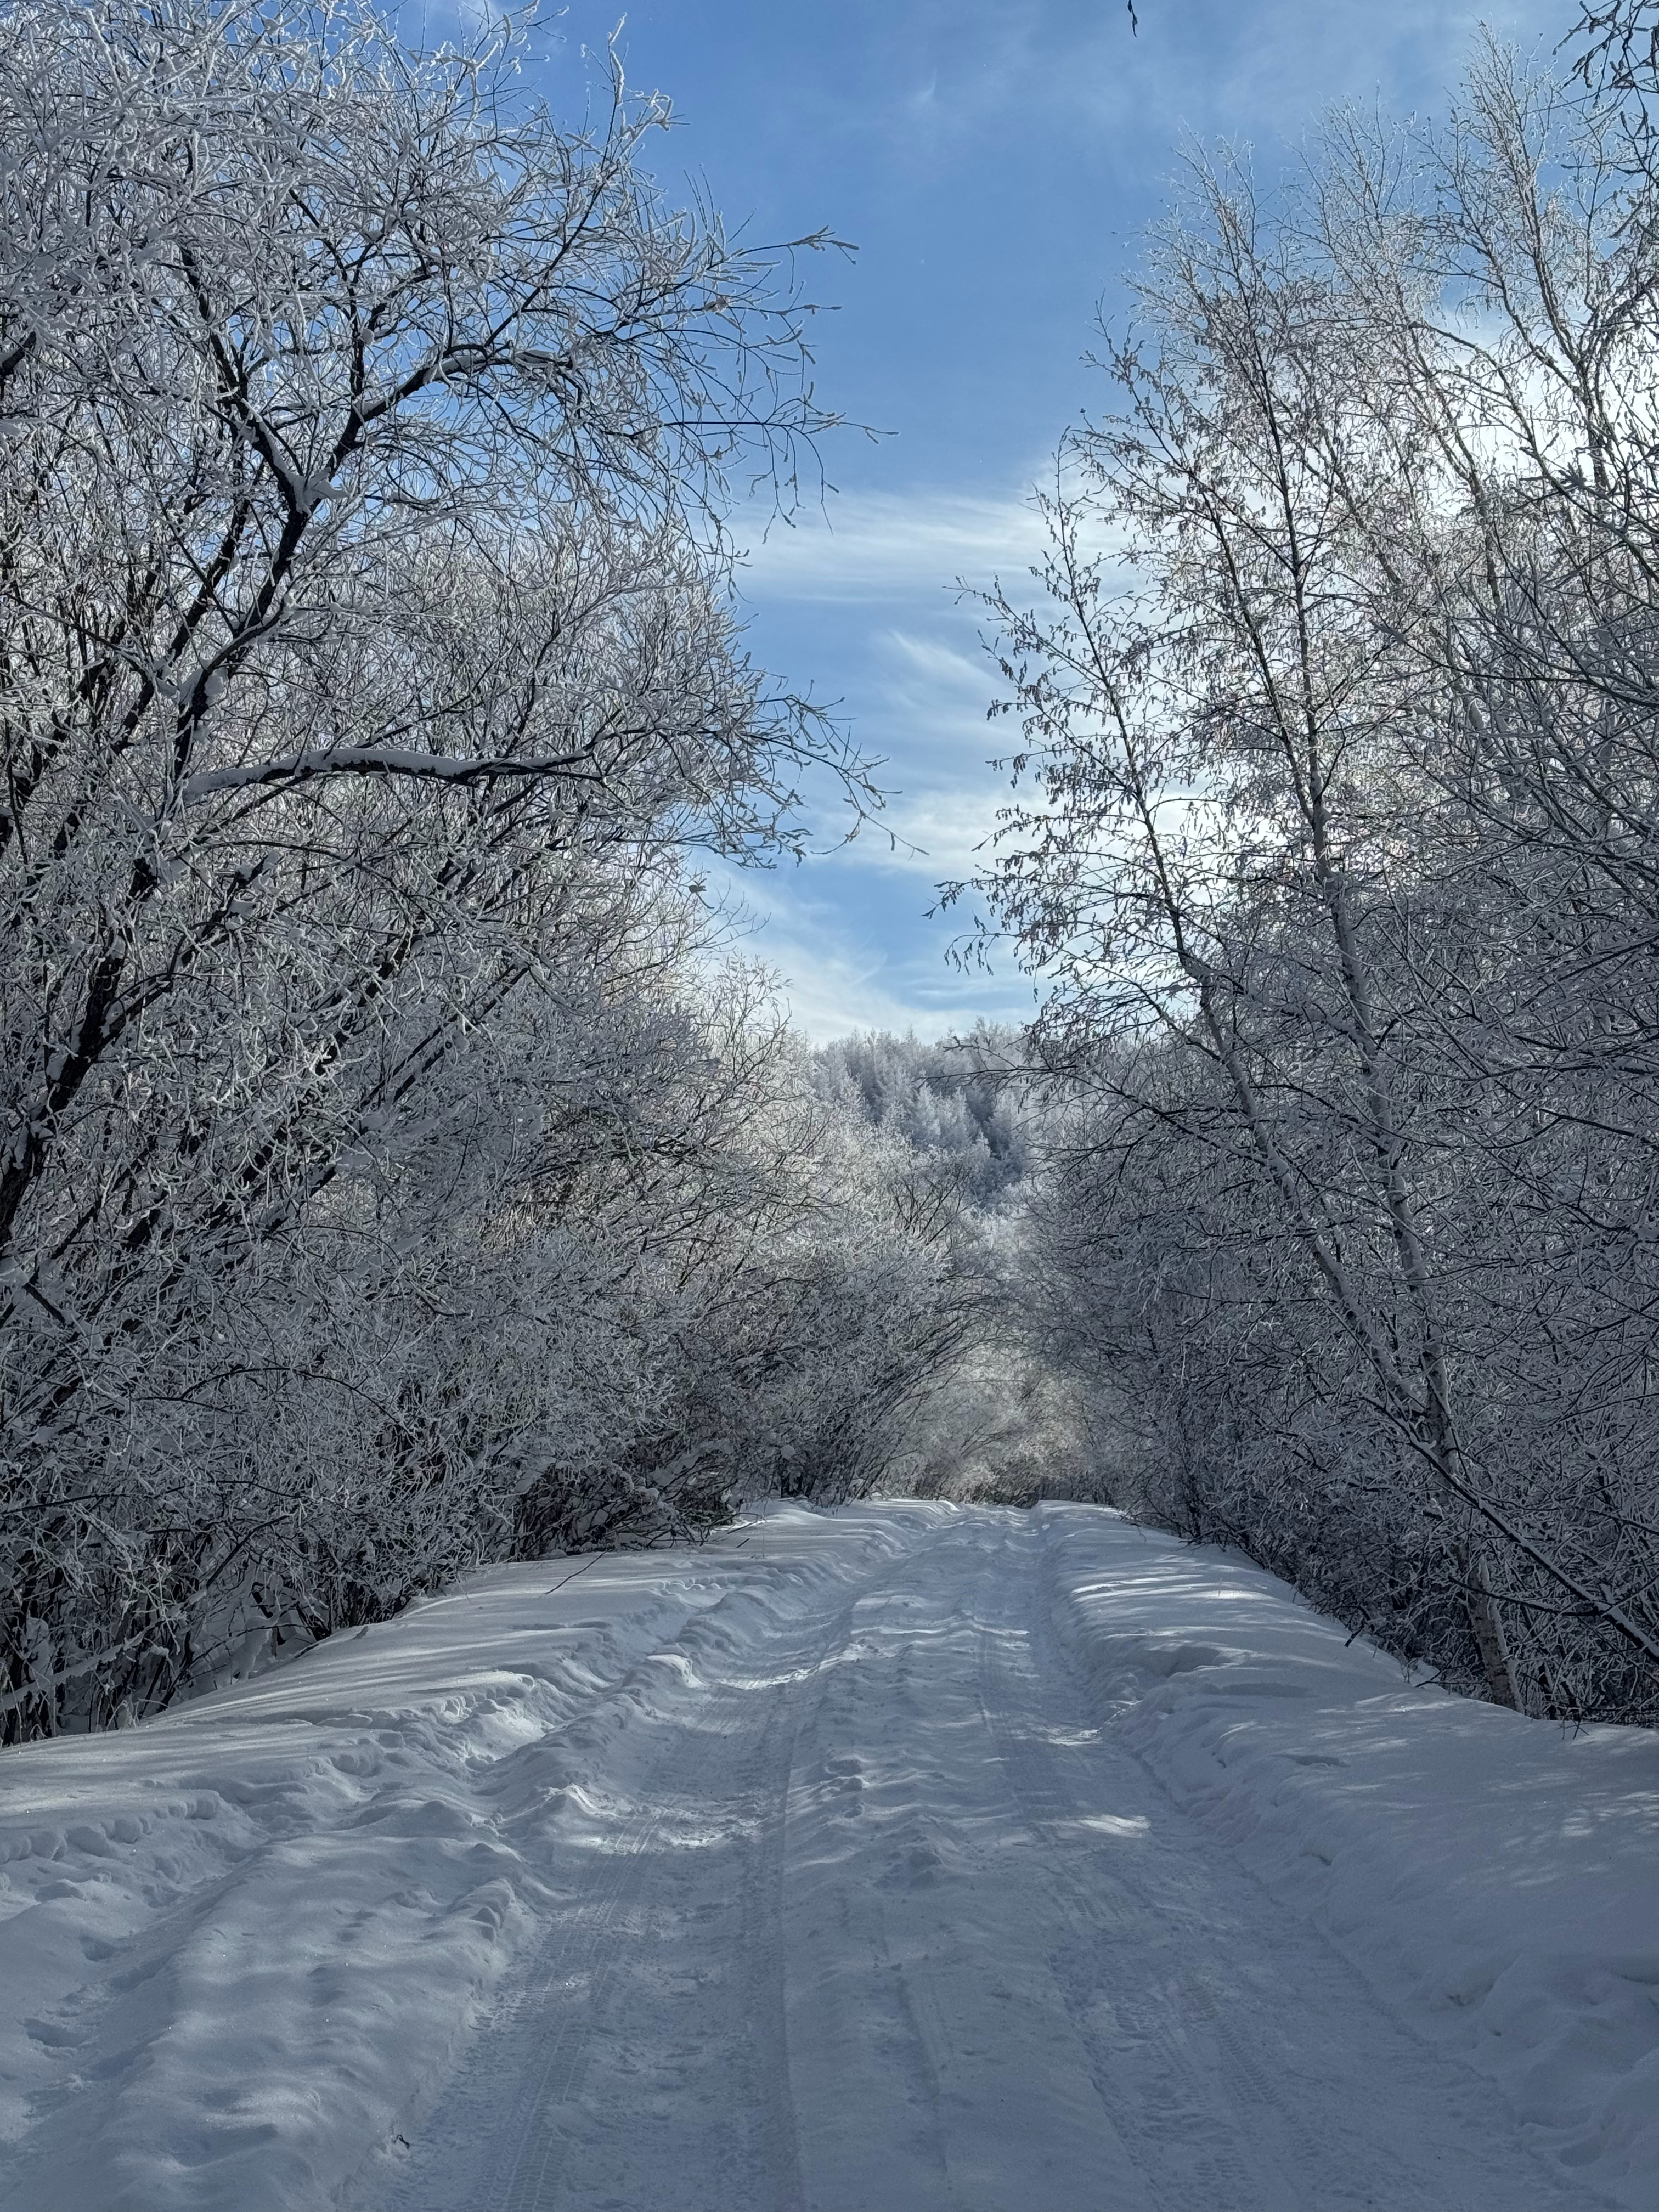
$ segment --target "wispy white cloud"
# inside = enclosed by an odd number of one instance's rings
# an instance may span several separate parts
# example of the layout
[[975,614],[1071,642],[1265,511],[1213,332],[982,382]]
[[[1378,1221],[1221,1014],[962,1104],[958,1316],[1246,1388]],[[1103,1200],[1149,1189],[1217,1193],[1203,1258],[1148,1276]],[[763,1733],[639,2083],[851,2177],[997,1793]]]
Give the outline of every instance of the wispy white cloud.
[[890,652],[934,697],[942,693],[980,698],[985,695],[989,673],[985,659],[937,636],[921,635],[903,629],[890,629],[883,639]]
[[794,1025],[814,1042],[823,1042],[861,1029],[883,1029],[902,1033],[911,1030],[931,1042],[952,1025],[938,1008],[891,987],[880,957],[860,958],[841,950],[826,952],[825,942],[796,943],[775,921],[767,934],[768,956],[785,975],[784,995]]
[[947,966],[941,951],[927,963],[893,958],[879,949],[855,951],[815,923],[797,933],[787,911],[771,915],[763,938],[765,957],[782,975],[784,994],[795,1025],[817,1042],[871,1028],[913,1032],[929,1042],[970,1028],[978,1018],[1017,1022],[1030,1018],[1035,1002],[1031,984],[1016,973],[990,975]]
[[965,775],[954,783],[921,786],[913,783],[890,803],[885,817],[898,842],[892,848],[878,852],[872,845],[867,856],[871,862],[930,884],[965,880],[983,871],[991,858],[1000,810],[1008,795],[1006,787],[998,787],[988,768],[981,774]]
[[1244,132],[1259,142],[1300,134],[1329,101],[1381,96],[1386,104],[1412,106],[1455,78],[1481,24],[1519,43],[1552,45],[1570,25],[1572,11],[1556,0],[1146,0],[1134,35],[1121,7],[1075,0],[958,0],[948,9],[922,6],[896,10],[888,93],[870,119],[883,137],[927,163],[974,158],[986,146],[1047,117],[1050,129],[1071,130],[1079,117],[1109,128],[1122,157],[1139,165],[1151,143],[1167,149],[1172,126],[1184,123],[1201,134]]
[[815,1041],[845,1035],[855,1029],[884,1028],[932,1039],[971,1027],[977,1019],[1018,1022],[1029,1018],[1035,1004],[1034,987],[1005,948],[990,968],[950,959],[950,949],[973,938],[975,908],[969,902],[941,912],[934,892],[901,885],[872,867],[860,845],[792,869],[757,876],[714,865],[708,871],[712,886],[726,902],[731,948],[758,960],[775,975],[796,1026]]
[[1199,130],[1245,131],[1260,140],[1270,134],[1298,137],[1333,101],[1377,100],[1389,108],[1439,100],[1461,75],[1481,26],[1522,46],[1552,45],[1571,24],[1573,11],[1558,0],[1395,0],[1382,9],[1371,0],[1258,0],[1250,9],[1232,15],[1219,41],[1212,34],[1201,53],[1176,31],[1187,119]]
[[1042,520],[1028,500],[1019,496],[985,497],[937,489],[898,493],[859,492],[832,496],[825,510],[805,509],[793,524],[774,521],[768,531],[758,520],[748,537],[748,559],[740,586],[750,599],[879,601],[898,596],[949,592],[959,578],[973,585],[988,584],[994,575],[1017,576],[1041,558],[1047,538]]
[[915,878],[919,886],[969,878],[981,868],[998,814],[1010,796],[1007,772],[994,763],[1006,746],[1003,726],[988,721],[987,708],[1000,686],[988,658],[976,647],[969,616],[946,608],[935,630],[885,629],[871,640],[867,693],[880,702],[878,713],[866,714],[863,732],[890,763],[884,777],[892,791],[878,830],[892,832],[892,844],[873,835],[866,846],[866,864]]

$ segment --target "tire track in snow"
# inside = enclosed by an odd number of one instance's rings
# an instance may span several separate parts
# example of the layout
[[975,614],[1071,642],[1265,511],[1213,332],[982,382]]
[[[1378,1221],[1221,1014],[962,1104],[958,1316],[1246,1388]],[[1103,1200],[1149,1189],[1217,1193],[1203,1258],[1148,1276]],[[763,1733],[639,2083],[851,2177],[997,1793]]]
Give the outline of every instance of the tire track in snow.
[[895,1588],[866,1599],[848,1663],[825,1674],[811,1734],[814,1760],[799,1781],[790,1914],[792,2014],[806,2199],[814,2212],[902,2204],[908,2212],[1109,2203],[1127,2212],[1147,2202],[1116,2140],[1048,1966],[1043,1934],[1053,1909],[1027,1882],[1029,1832],[1011,1813],[975,1687],[975,1659],[985,1599],[989,1516],[964,1515],[928,1547],[923,1571],[893,1577]]
[[1012,1636],[982,1650],[987,1717],[1003,1740],[1018,1803],[1039,1810],[1054,1890],[1079,1932],[1078,1972],[1061,1978],[1076,2020],[1097,2051],[1098,2079],[1159,2205],[1171,2212],[1284,2212],[1351,2207],[1398,2212],[1565,2212],[1571,2201],[1494,2106],[1490,2088],[1382,2012],[1358,1975],[1317,1932],[1277,1905],[1217,1841],[1179,1813],[1139,1759],[1109,1741],[1053,1633],[1042,1596],[1042,1531],[1032,1525],[1008,1534],[1026,1564],[1005,1579],[1023,1597]]
[[641,1891],[646,1859],[663,1825],[660,1815],[637,1819],[613,1848],[616,1867],[597,1898],[579,1911],[574,1925],[527,1991],[526,2008],[553,2024],[544,2061],[522,2082],[512,2116],[502,2132],[503,2154],[499,2154],[480,2202],[490,2212],[537,2212],[554,2197],[568,2113],[580,2097],[592,2049],[589,2022],[604,2007],[615,1958],[617,1926]]
[[[1057,1985],[1090,2057],[1096,2085],[1153,2201],[1162,2209],[1229,2207],[1229,2212],[1254,2212],[1261,2176],[1250,2174],[1239,2156],[1238,2140],[1252,2132],[1229,2086],[1192,2042],[1191,2015],[1215,2017],[1214,2002],[1158,1977],[1168,1939],[1142,1899],[1106,1865],[1106,1848],[1092,1848],[1074,1796],[1062,1785],[1054,1737],[1064,1732],[1077,1741],[1085,1731],[1059,1729],[1046,1713],[1030,1645],[1030,1593],[1024,1561],[1009,1562],[1005,1616],[981,1631],[977,1654],[979,1703],[1008,1787],[1011,1814],[1029,1823],[1042,1859],[1042,1881],[1060,1910],[1054,1960]],[[1140,1814],[1096,1811],[1090,1818],[1121,1821],[1127,1842]],[[1284,2203],[1293,2200],[1282,2174],[1276,2174]]]
[[435,2131],[447,2141],[405,2174],[392,2203],[414,2212],[1063,2212],[1107,2203],[1117,2212],[1566,2212],[1559,2185],[1527,2153],[1488,2089],[1386,2016],[1333,1948],[1261,1891],[1215,1837],[1176,1811],[1139,1760],[1113,1741],[1060,1650],[1042,1599],[1042,1524],[966,1510],[801,1612],[713,1608],[641,1671],[654,1686],[619,1696],[603,1761],[606,1801],[558,1818],[565,1921],[514,2006],[503,2008]]
[[[804,2200],[814,2210],[830,2202],[822,2187],[825,2136],[846,2136],[848,2113],[858,2113],[858,2131],[896,2156],[901,2149],[884,2126],[884,2102],[895,2101],[902,2116],[905,2203],[921,2203],[917,2186],[942,2186],[947,2173],[939,2123],[940,2082],[902,1959],[890,1940],[879,1878],[846,1884],[837,1871],[843,1856],[859,1855],[872,1765],[868,1744],[860,1750],[857,1719],[859,1670],[880,1652],[882,1623],[906,1593],[877,1587],[847,1607],[832,1651],[825,1651],[798,1734],[789,1809],[785,1927],[794,1949],[785,1971],[790,1990],[792,2089],[798,2106]],[[873,2062],[879,2082],[845,2063],[854,2057]],[[821,1938],[827,1972],[816,1971]]]
[[775,2212],[802,2212],[799,2155],[790,2086],[787,2013],[784,1996],[782,1904],[788,1792],[797,1753],[799,1717],[787,1686],[779,1686],[771,1698],[762,1747],[764,1779],[757,1817],[753,1865],[741,1888],[743,1917],[740,1940],[747,1987],[746,2010],[752,2026],[751,2053],[757,2075],[749,2101],[753,2168],[764,2187],[763,2203]]
[[[637,1671],[608,1750],[615,1769],[616,1807],[592,1806],[586,1844],[562,1854],[562,1929],[476,2039],[469,2064],[386,2204],[410,2212],[463,2206],[483,2212],[545,2212],[560,2206],[697,2207],[721,2212],[793,2212],[799,2204],[783,2002],[780,1917],[789,1777],[802,1711],[799,1691],[843,1638],[854,1603],[844,1583],[758,1638],[735,1638],[717,1607]],[[515,2084],[502,2112],[501,2080]]]

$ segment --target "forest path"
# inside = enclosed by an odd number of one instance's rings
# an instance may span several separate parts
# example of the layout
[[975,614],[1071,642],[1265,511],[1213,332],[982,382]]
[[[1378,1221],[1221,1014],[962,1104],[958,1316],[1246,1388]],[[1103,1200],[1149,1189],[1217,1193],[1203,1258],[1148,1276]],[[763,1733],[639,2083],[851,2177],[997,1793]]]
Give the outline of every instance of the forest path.
[[372,2202],[389,2212],[945,2212],[1387,2208],[1387,2212],[1513,2212],[1585,2203],[1529,2152],[1493,2086],[1396,2020],[1308,1922],[1273,1901],[1212,1831],[1183,1814],[1111,1731],[1056,1643],[1046,1601],[1042,1519],[966,1511],[741,1650],[694,1625],[651,1665],[680,1678],[672,1699],[639,1692],[609,1745],[606,1800],[562,1856],[550,1940],[499,1997],[396,2176],[380,2175]]

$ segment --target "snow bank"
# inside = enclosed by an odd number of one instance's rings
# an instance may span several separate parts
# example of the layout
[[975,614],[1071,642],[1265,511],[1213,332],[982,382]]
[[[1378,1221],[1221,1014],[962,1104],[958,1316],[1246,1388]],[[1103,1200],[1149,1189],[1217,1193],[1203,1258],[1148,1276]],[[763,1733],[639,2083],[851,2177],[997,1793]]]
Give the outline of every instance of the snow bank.
[[728,1531],[696,1553],[612,1555],[492,1571],[384,1626],[331,1639],[285,1667],[127,1733],[26,1747],[0,1756],[0,2204],[63,2212],[161,2212],[173,2207],[318,2207],[445,2070],[480,1996],[544,1924],[555,1840],[607,1820],[606,1771],[617,1729],[697,1692],[703,1669],[920,1537],[945,1508],[886,1509],[824,1517],[785,1508],[759,1529]]
[[1577,1733],[1405,1681],[1398,1664],[1305,1607],[1285,1584],[1231,1556],[1151,1534],[1101,1508],[1041,1507],[1050,1617],[1071,1657],[1115,1713],[1115,1729],[1182,1807],[1228,1841],[1272,1892],[1313,1916],[1384,1997],[1481,2069],[1499,2086],[1536,2142],[1583,2179],[1648,2203],[1659,2173],[1659,1731],[1603,1726]]

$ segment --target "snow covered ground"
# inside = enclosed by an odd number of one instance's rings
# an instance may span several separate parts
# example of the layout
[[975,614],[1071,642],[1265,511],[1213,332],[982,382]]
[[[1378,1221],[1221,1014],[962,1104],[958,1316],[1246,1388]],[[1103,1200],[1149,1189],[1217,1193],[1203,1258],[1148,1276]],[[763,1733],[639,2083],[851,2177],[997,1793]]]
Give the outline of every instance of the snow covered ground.
[[1078,1506],[1006,1511],[887,1504],[826,1516],[790,1509],[690,1554],[615,1555],[492,1571],[401,1618],[128,1734],[0,1753],[0,2205],[56,2212],[341,2206],[373,2212],[548,2206],[665,2212],[1070,2212],[1070,2208],[1397,2208],[1481,2212],[1659,2203],[1659,1738],[1644,1730],[1562,1731],[1423,1689],[1258,1571]]

